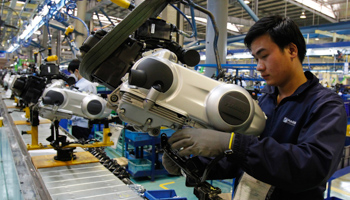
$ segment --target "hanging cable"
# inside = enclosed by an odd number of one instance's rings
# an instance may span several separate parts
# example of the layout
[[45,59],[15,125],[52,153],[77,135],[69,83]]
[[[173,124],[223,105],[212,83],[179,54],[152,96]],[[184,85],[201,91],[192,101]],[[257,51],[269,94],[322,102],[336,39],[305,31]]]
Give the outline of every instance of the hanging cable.
[[109,17],[105,11],[101,8],[100,9],[100,10],[110,22],[114,27],[115,25],[111,19]]
[[190,7],[191,15],[192,23],[193,27],[192,25],[192,29],[194,32],[194,36],[197,41],[197,30],[195,18],[194,8],[191,6]]
[[[87,31],[87,37],[90,36],[90,32],[88,27],[85,22],[81,19],[77,17],[74,16],[74,11],[77,6],[76,4],[76,0],[69,0],[66,5],[66,11],[65,13],[70,17],[74,19],[77,19],[78,20],[83,24]],[[73,14],[68,13],[71,11]]]
[[49,40],[48,43],[51,43],[51,36],[49,26],[49,22],[47,23],[46,24],[48,35]]
[[178,30],[180,34],[185,36],[186,37],[191,38],[195,36],[195,32],[193,26],[191,22],[188,18],[179,8],[172,4],[169,4],[175,9],[184,17],[191,27],[192,31],[192,34],[190,35],[184,32],[185,31]]
[[67,19],[64,14],[65,13],[60,12],[56,12],[56,13],[54,17],[55,20],[62,23],[63,22],[67,21]]
[[23,41],[22,46],[25,48],[29,47],[31,44],[31,42],[32,40],[30,36],[27,40],[28,41]]
[[101,28],[103,27],[103,24],[101,22],[97,11],[95,11],[95,15],[97,16],[98,21]]

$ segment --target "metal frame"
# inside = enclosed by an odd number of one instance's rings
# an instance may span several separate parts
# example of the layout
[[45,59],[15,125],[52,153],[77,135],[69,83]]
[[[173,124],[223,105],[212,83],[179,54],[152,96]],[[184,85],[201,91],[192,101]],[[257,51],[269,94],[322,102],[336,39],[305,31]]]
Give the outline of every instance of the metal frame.
[[50,200],[52,199],[40,175],[37,171],[31,160],[31,157],[29,153],[25,144],[21,138],[21,136],[13,121],[12,117],[8,116],[8,111],[4,102],[1,99],[0,104],[0,113],[4,118],[3,123],[4,121],[4,127],[1,127],[6,130],[4,132],[8,134],[9,141],[13,156],[15,158],[15,164],[18,175],[19,180],[21,184],[21,189],[23,196],[28,197],[32,196],[32,199],[43,200]]

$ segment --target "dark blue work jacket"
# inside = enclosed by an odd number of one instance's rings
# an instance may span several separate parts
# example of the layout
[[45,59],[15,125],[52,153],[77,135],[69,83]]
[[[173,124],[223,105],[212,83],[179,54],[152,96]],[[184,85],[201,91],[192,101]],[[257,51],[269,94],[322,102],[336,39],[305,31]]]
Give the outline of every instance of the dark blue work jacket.
[[[310,200],[324,199],[324,191],[326,187],[326,182],[337,169],[344,147],[347,122],[347,117],[342,99],[334,92],[329,89],[322,86],[317,78],[310,72],[305,72],[308,81],[302,85],[291,96],[284,98],[277,106],[277,96],[278,92],[275,87],[266,86],[263,91],[264,93],[259,100],[259,104],[267,117],[266,126],[263,132],[259,138],[236,133],[235,137],[233,151],[234,152],[231,156],[221,160],[216,168],[208,177],[210,179],[220,179],[231,178],[239,176],[239,171],[242,170],[257,179],[273,186],[274,189],[269,199],[286,200],[290,199],[297,200],[305,199]],[[201,158],[203,162],[207,158]]]

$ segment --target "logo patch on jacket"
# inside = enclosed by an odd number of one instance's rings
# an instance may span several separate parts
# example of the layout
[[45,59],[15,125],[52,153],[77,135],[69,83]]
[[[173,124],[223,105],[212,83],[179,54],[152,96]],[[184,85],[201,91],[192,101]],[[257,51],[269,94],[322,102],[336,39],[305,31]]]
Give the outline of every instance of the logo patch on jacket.
[[296,125],[296,121],[294,121],[286,117],[284,117],[283,122],[288,124],[294,126]]

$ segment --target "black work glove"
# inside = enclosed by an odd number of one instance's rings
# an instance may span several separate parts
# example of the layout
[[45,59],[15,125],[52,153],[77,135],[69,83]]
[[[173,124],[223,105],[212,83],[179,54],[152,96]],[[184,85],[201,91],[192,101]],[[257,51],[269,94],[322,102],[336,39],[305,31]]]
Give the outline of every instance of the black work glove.
[[187,156],[191,155],[196,156],[211,157],[215,157],[224,154],[225,151],[233,147],[234,136],[230,133],[217,131],[209,129],[204,129],[186,128],[176,132],[170,137],[168,141],[172,148],[179,150],[179,156]]
[[176,175],[181,175],[181,171],[180,167],[173,162],[165,152],[162,157],[162,163],[164,167],[169,173],[169,174]]

